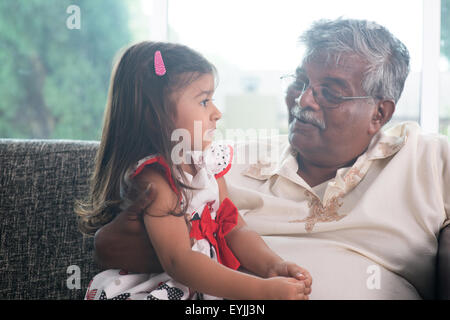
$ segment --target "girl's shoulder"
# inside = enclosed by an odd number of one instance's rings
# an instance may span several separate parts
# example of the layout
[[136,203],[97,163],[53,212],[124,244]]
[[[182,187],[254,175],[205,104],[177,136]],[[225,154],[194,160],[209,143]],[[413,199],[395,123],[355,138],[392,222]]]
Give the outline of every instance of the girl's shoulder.
[[129,179],[138,179],[147,183],[155,184],[155,186],[162,185],[168,185],[177,194],[177,189],[168,164],[165,159],[160,155],[156,154],[154,155],[150,155],[138,161],[127,173]]
[[216,179],[217,179],[225,175],[230,169],[232,164],[233,154],[233,147],[231,144],[224,142],[213,142],[206,152],[206,163],[207,167],[214,175]]
[[147,159],[142,159],[129,176],[129,178],[134,180],[134,183],[139,186],[138,191],[139,189],[143,198],[137,198],[133,204],[134,207],[136,205],[140,208],[144,207],[147,212],[151,212],[151,216],[165,216],[170,212],[177,212],[179,209],[179,193],[176,188],[175,184],[167,164],[162,158],[156,157],[147,157]]

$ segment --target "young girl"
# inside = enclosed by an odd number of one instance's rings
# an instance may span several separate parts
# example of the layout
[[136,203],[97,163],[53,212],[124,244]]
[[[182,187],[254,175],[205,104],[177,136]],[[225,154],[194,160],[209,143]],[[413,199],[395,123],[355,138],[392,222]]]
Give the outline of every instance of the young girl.
[[[129,273],[123,270],[106,270],[95,276],[88,288],[85,299],[214,299],[221,297],[231,299],[308,299],[312,280],[308,272],[295,264],[284,261],[270,249],[256,232],[249,230],[233,204],[227,197],[227,189],[223,176],[230,168],[233,150],[230,146],[211,144],[212,134],[221,115],[212,100],[215,88],[215,68],[202,56],[185,46],[166,43],[142,42],[126,50],[113,70],[101,142],[97,155],[89,201],[77,207],[82,232],[91,234],[110,221],[122,210],[132,211],[143,221],[149,237],[165,272],[161,274],[147,274]],[[173,132],[179,132],[183,138],[182,149],[179,141],[173,141]],[[255,275],[237,271],[240,266]]]

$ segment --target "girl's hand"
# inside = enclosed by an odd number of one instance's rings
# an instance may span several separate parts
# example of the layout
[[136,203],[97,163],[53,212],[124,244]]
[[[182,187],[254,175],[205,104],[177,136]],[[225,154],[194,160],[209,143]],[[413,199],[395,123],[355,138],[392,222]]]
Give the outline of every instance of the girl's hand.
[[304,282],[305,286],[305,294],[308,295],[311,293],[312,278],[308,271],[305,269],[292,262],[284,261],[280,261],[270,267],[268,273],[268,277],[274,277],[278,276],[287,277],[291,277]]
[[304,281],[300,281],[296,279],[287,277],[273,277],[271,278],[263,279],[264,285],[261,291],[262,295],[262,300],[308,300],[309,298],[305,292],[306,288]]

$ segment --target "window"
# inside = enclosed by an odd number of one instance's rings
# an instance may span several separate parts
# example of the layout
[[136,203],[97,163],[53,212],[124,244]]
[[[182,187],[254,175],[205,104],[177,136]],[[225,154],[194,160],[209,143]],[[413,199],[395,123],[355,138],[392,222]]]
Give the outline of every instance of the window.
[[148,37],[146,15],[141,9],[139,0],[76,0],[1,0],[0,8],[0,138],[46,138],[99,140],[113,58],[118,50],[134,41]]
[[439,66],[440,73],[439,98],[439,132],[446,135],[450,138],[450,94],[449,90],[450,86],[450,14],[450,0],[441,0],[441,20],[440,18],[441,26],[441,58]]
[[[411,55],[411,72],[393,118],[389,126],[404,120],[420,121],[429,130],[450,135],[450,94],[448,89],[450,82],[450,47],[449,0],[379,0],[375,1],[341,0],[294,1],[228,0],[40,0],[1,0],[0,8],[0,138],[99,139],[113,59],[119,49],[141,40],[166,40],[185,44],[199,51],[215,64],[219,72],[219,84],[215,98],[218,106],[224,114],[219,126],[232,129],[276,129],[280,133],[287,133],[287,112],[284,102],[284,93],[278,77],[284,74],[292,73],[300,61],[303,51],[297,44],[298,36],[317,19],[344,17],[373,20],[385,26],[407,46]],[[429,52],[430,44],[430,34],[438,35],[441,28],[441,57],[439,61],[439,71],[433,71],[426,63],[437,59],[427,59],[440,50]],[[430,72],[437,81],[430,91],[425,88],[423,80]],[[441,22],[437,25],[432,23],[437,20]]]
[[[310,2],[296,1],[261,1],[253,0],[241,1],[237,0],[221,1],[198,0],[194,1],[168,0],[168,8],[169,40],[183,43],[192,47],[205,55],[218,68],[220,81],[216,95],[217,104],[224,114],[222,123],[225,128],[268,128],[276,128],[281,133],[287,133],[287,112],[284,102],[284,95],[278,79],[283,74],[292,73],[300,62],[303,50],[297,45],[300,34],[310,26],[313,21],[323,18],[335,18],[342,17],[372,20],[384,25],[408,47],[411,57],[411,72],[407,80],[403,94],[390,125],[405,120],[419,121],[422,56],[423,5],[422,0],[405,0],[401,1],[383,0],[371,1],[345,0],[340,1],[326,0],[318,0]],[[399,13],[407,11],[399,20]]]

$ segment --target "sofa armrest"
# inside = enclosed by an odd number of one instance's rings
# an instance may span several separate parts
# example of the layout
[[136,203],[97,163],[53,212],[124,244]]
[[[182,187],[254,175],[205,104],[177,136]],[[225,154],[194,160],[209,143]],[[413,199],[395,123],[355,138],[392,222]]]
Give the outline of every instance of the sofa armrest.
[[439,244],[437,258],[437,299],[444,300],[450,300],[450,225],[441,230],[439,237]]

